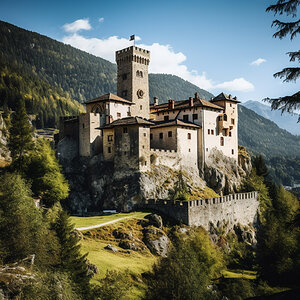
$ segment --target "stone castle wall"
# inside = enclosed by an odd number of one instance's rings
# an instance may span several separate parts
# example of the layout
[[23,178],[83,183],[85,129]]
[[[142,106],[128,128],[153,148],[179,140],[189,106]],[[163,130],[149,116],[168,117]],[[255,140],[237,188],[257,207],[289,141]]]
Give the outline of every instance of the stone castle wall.
[[248,193],[239,193],[216,198],[187,201],[154,200],[145,200],[145,208],[151,208],[167,215],[187,225],[203,226],[204,228],[208,230],[211,222],[215,226],[221,224],[227,224],[227,226],[231,227],[235,224],[247,225],[257,223],[259,208],[258,192],[250,192]]

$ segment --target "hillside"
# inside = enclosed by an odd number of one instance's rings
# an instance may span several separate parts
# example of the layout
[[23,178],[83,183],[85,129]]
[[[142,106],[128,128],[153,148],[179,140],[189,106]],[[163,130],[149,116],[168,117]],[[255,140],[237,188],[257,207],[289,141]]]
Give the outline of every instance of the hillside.
[[295,135],[300,135],[300,124],[297,123],[299,115],[297,114],[290,114],[286,113],[282,114],[281,111],[277,110],[271,110],[271,107],[262,103],[255,101],[250,100],[244,103],[241,103],[241,105],[245,106],[245,107],[254,111],[265,118],[270,120],[276,123],[279,127],[284,129]]

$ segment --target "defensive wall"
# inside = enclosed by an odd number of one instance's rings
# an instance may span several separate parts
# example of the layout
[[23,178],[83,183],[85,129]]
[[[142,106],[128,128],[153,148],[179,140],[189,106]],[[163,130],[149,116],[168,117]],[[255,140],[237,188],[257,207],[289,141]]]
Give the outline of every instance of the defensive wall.
[[216,198],[194,200],[188,201],[155,200],[153,199],[145,200],[144,205],[145,208],[149,208],[155,210],[171,217],[178,221],[190,226],[194,225],[197,226],[202,226],[208,230],[211,222],[215,226],[222,224],[226,224],[230,227],[238,223],[244,225],[255,224],[258,219],[259,205],[258,194],[255,190],[254,192],[244,193],[238,193]]

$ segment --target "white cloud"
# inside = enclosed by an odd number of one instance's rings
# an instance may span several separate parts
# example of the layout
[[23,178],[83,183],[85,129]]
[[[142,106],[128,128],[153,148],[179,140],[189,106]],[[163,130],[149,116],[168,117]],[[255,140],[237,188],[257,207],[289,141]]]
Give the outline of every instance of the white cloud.
[[104,18],[102,16],[101,19],[100,17],[98,21],[101,23],[105,22],[104,21]]
[[258,59],[251,62],[250,65],[253,65],[258,66],[263,63],[267,61],[265,60],[267,59],[259,58]]
[[[208,78],[205,72],[200,74],[195,70],[188,70],[187,66],[183,63],[186,61],[186,56],[181,52],[175,52],[173,48],[169,45],[162,45],[158,43],[154,43],[151,45],[139,44],[138,46],[151,51],[151,62],[149,66],[149,71],[152,73],[163,73],[176,75],[206,90],[221,89],[232,91],[246,91],[244,92],[252,91],[254,88],[253,84],[243,78],[238,78],[227,82],[219,83],[219,84]],[[92,54],[108,60],[114,63],[115,61],[115,51],[131,46],[133,43],[128,39],[115,36],[108,37],[107,39],[91,38],[87,38],[76,33],[64,37],[62,41],[75,47]],[[140,40],[140,37],[136,36],[136,41]]]
[[71,23],[63,25],[63,28],[66,32],[71,33],[75,33],[81,30],[90,30],[92,28],[90,24],[88,19],[79,19]]
[[253,91],[254,89],[254,85],[250,82],[246,80],[243,78],[238,78],[231,81],[224,82],[215,86],[215,88],[224,89],[230,91],[242,91],[246,92]]

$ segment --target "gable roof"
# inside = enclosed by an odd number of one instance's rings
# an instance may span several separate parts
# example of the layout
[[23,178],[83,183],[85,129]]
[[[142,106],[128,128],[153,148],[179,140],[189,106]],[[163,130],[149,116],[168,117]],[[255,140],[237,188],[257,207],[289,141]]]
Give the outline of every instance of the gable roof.
[[201,128],[201,126],[190,122],[182,121],[184,120],[175,119],[173,120],[167,121],[155,122],[155,124],[150,128],[158,128],[165,127],[176,126],[180,126],[192,128]]
[[140,117],[128,117],[120,119],[114,121],[111,123],[104,126],[104,128],[110,128],[118,126],[138,125],[143,125],[150,126],[154,124],[154,123]]
[[231,97],[233,96],[229,94],[229,95],[226,94],[222,92],[223,93],[221,93],[217,96],[211,100],[211,102],[220,101],[225,101],[223,100],[235,102],[236,103],[240,103],[240,101],[238,101],[236,97]]
[[94,99],[84,102],[85,104],[89,104],[104,101],[112,101],[124,103],[132,105],[133,104],[132,102],[122,98],[114,94],[110,93],[108,93]]
[[189,100],[184,100],[174,101],[174,109],[170,109],[169,107],[169,103],[164,103],[159,105],[155,105],[155,107],[152,103],[150,106],[151,109],[155,109],[157,111],[153,111],[152,113],[156,113],[174,110],[189,109],[187,108],[198,107],[202,107],[214,109],[219,110],[223,110],[223,107],[220,106],[212,103],[203,99],[195,98],[193,100],[193,106],[190,106],[190,104]]

